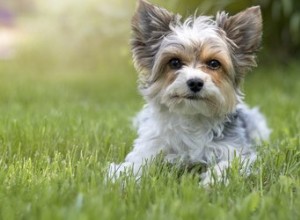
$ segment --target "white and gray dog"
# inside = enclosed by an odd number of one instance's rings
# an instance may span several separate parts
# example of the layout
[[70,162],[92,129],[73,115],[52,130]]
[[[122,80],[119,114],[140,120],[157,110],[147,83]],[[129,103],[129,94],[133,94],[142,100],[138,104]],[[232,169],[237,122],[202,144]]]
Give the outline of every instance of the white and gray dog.
[[201,174],[203,184],[208,184],[216,180],[221,180],[223,174],[235,157],[239,157],[244,164],[251,164],[256,158],[256,146],[269,137],[270,131],[267,126],[265,118],[256,108],[250,109],[243,102],[243,94],[240,89],[245,73],[256,65],[255,54],[260,47],[262,32],[262,20],[259,6],[251,7],[231,17],[225,12],[218,12],[215,18],[208,16],[193,16],[182,21],[181,16],[170,12],[165,9],[152,5],[144,0],[140,0],[138,7],[132,21],[133,38],[131,42],[134,63],[139,73],[139,89],[147,103],[137,117],[138,137],[135,141],[133,149],[127,156],[124,163],[118,164],[112,163],[109,168],[109,177],[114,179],[119,177],[121,173],[133,172],[136,178],[140,178],[143,166],[160,154],[169,163],[177,163],[186,165],[203,164],[210,168],[205,172]]

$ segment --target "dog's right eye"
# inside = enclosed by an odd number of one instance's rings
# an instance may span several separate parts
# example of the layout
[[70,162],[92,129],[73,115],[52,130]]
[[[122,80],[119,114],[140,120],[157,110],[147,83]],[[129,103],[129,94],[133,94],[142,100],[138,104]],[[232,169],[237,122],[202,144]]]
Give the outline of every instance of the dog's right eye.
[[168,64],[171,69],[176,70],[181,69],[182,65],[183,65],[181,60],[178,58],[172,58],[169,62]]
[[209,61],[208,60],[207,65],[208,67],[213,70],[217,70],[221,67],[221,63],[217,60],[214,59]]

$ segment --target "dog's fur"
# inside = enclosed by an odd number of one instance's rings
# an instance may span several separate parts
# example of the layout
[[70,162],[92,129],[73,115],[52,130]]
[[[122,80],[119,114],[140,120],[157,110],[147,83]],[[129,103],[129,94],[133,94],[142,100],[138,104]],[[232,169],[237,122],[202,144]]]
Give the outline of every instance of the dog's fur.
[[219,12],[214,19],[208,16],[192,16],[183,21],[180,15],[171,13],[165,9],[152,5],[144,0],[140,0],[137,10],[132,20],[133,37],[131,43],[134,63],[139,73],[139,89],[147,103],[136,119],[138,130],[138,137],[135,141],[133,149],[127,156],[123,164],[111,164],[109,170],[109,177],[116,178],[123,172],[132,171],[138,179],[141,174],[141,167],[161,153],[167,162],[188,165],[200,163],[213,168],[202,174],[204,184],[211,183],[213,172],[220,179],[222,174],[236,155],[246,164],[252,163],[256,158],[255,147],[268,138],[270,131],[263,116],[256,108],[250,109],[243,102],[243,94],[240,89],[245,73],[256,66],[255,54],[260,48],[262,32],[262,20],[259,6],[251,7],[231,17],[226,12]]

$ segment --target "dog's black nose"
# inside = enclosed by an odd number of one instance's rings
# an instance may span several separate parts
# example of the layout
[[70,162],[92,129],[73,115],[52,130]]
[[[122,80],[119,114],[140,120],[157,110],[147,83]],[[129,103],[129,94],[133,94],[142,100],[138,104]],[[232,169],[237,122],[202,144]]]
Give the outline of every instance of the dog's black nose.
[[190,90],[195,93],[199,92],[202,88],[204,84],[203,80],[196,78],[192,79],[189,79],[187,82],[187,84]]

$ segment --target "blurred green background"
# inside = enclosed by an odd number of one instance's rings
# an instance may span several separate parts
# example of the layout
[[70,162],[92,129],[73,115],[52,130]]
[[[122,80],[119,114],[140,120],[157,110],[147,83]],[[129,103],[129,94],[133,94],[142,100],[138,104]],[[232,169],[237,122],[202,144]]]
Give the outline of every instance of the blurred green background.
[[[0,61],[20,58],[25,66],[32,65],[38,68],[65,68],[91,70],[100,68],[104,72],[112,74],[115,67],[119,67],[123,65],[131,65],[129,48],[128,44],[130,36],[130,20],[135,10],[136,0],[112,0],[108,1],[100,0],[66,0],[62,1],[56,0],[0,0]],[[252,5],[261,5],[264,19],[264,33],[263,50],[259,57],[260,63],[266,62],[270,64],[287,63],[292,59],[299,57],[300,39],[300,2],[295,0],[246,0],[242,1],[232,0],[213,1],[203,0],[170,0],[166,1],[158,0],[150,1],[156,3],[173,11],[178,12],[186,16],[194,13],[197,7],[200,14],[214,14],[219,10],[225,9],[232,14]]]
[[132,1],[129,3],[125,1],[115,0],[109,1],[97,0],[76,1],[68,0],[64,1],[54,0],[39,1],[31,0],[26,0],[4,1],[0,0],[0,8],[2,12],[0,31],[2,37],[0,39],[2,46],[0,47],[2,60],[18,59],[24,66],[24,68],[33,67],[41,70],[45,69],[59,69],[66,68],[74,70],[83,69],[83,70],[106,69],[111,72],[116,64],[121,65],[120,60],[124,60],[129,54],[127,43],[130,35],[129,28],[130,17],[136,4]]

